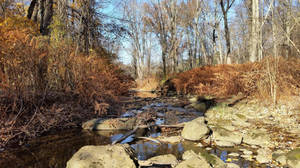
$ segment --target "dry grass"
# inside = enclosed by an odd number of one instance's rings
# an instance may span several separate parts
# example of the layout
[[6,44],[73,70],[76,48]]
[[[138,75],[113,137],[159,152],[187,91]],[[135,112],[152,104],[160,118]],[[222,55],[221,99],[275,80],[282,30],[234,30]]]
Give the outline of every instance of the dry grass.
[[[300,93],[300,59],[293,58],[289,59],[280,58],[276,61],[273,57],[269,57],[259,62],[242,64],[238,65],[228,65],[206,66],[188,71],[179,74],[172,80],[175,85],[177,92],[186,94],[188,93],[200,95],[209,95],[221,97],[225,97],[238,94],[240,92],[247,96],[253,96],[265,99],[265,98],[269,99],[272,98],[271,87],[276,86],[277,98],[288,95],[296,95]],[[269,78],[273,75],[276,77]],[[277,67],[274,74],[275,68],[273,67]]]
[[148,77],[144,79],[138,79],[136,80],[137,88],[135,89],[142,91],[152,91],[156,90],[159,85],[159,79],[157,77],[153,76],[149,77]]
[[49,40],[38,36],[38,26],[24,18],[9,18],[0,23],[0,90],[1,94],[0,101],[0,147],[16,141],[21,142],[31,137],[37,136],[53,128],[62,128],[75,126],[84,120],[101,115],[105,115],[112,111],[114,105],[118,104],[118,97],[127,93],[128,89],[132,87],[133,79],[125,75],[119,67],[112,64],[108,57],[109,53],[92,51],[90,55],[75,54],[74,49],[76,48],[73,44],[62,41],[58,44],[49,43]]

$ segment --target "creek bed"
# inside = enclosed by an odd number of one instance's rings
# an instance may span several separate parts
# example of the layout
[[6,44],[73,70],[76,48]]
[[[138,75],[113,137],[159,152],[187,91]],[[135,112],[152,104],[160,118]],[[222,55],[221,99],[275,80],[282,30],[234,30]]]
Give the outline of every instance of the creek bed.
[[[65,168],[67,162],[73,155],[76,152],[82,147],[88,145],[105,145],[110,144],[117,139],[123,136],[128,131],[90,131],[79,129],[71,129],[59,132],[34,139],[18,149],[9,149],[0,153],[0,167],[7,167],[12,168],[17,167],[24,168],[22,167],[31,168]],[[259,167],[253,162],[251,162],[239,157],[231,159],[228,155],[232,152],[239,152],[238,149],[232,148],[221,148],[211,147],[211,149],[207,150],[203,147],[197,146],[197,143],[186,141],[175,144],[166,143],[158,144],[150,141],[136,140],[134,141],[133,135],[128,137],[120,143],[129,143],[135,151],[139,160],[145,160],[154,156],[166,154],[173,154],[180,160],[184,151],[191,150],[196,152],[209,153],[215,154],[225,162],[229,161],[237,164],[241,167]],[[126,112],[123,117],[130,117],[144,111],[153,110],[157,112],[158,119],[156,124],[171,124],[175,119],[167,115],[166,111],[175,111],[180,114],[175,123],[185,122],[193,119],[199,116],[203,116],[203,114],[196,111],[192,111],[179,107],[175,107],[169,104],[165,103],[150,102],[149,104],[133,110],[135,114],[130,111],[126,114]],[[155,137],[160,135],[160,132],[155,131],[153,132],[148,132],[147,136]]]
[[[127,131],[101,131],[95,132],[78,129],[73,129],[57,133],[58,134],[44,136],[32,141],[18,149],[5,151],[0,153],[0,163],[1,167],[8,167],[12,168],[16,167],[39,168],[64,168],[67,162],[72,156],[76,152],[82,147],[86,145],[103,145],[110,144],[117,138],[123,135]],[[141,160],[145,160],[151,157],[166,154],[174,154],[180,160],[184,151],[193,150],[198,153],[201,152],[206,152],[215,154],[224,161],[227,161],[229,153],[239,151],[234,148],[228,148],[224,149],[218,148],[213,148],[210,150],[196,146],[196,143],[187,141],[176,144],[158,144],[151,142],[141,141],[135,141],[131,142],[130,137],[121,142],[123,143],[128,142],[135,150],[137,154],[137,158]],[[238,164],[241,167],[256,167],[254,162],[247,161],[241,158],[237,158],[231,162]]]

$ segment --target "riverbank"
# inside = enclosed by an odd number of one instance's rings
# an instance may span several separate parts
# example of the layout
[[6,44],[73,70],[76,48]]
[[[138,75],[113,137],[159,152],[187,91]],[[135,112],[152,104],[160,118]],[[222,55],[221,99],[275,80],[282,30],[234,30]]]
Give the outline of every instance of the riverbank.
[[[157,104],[153,103],[144,107],[131,110],[125,116],[130,118],[125,121],[124,119],[117,119],[105,121],[103,120],[98,120],[83,126],[86,129],[117,129],[124,126],[118,122],[124,123],[129,129],[133,129],[139,123],[140,116],[152,116],[149,121],[156,123],[163,123],[162,130],[169,130],[166,132],[162,132],[158,137],[149,135],[144,139],[152,141],[155,143],[175,143],[192,142],[200,148],[215,148],[229,150],[233,151],[223,161],[227,163],[235,163],[234,160],[246,160],[256,167],[276,167],[280,166],[297,167],[300,162],[298,155],[300,145],[299,138],[299,112],[298,103],[299,97],[294,97],[294,99],[279,104],[275,107],[260,101],[246,98],[237,95],[227,99],[206,99],[197,96],[185,97],[183,101],[178,101],[175,96],[173,106],[180,108],[168,108],[168,106],[161,102]],[[178,130],[177,126],[181,126],[179,121],[182,121],[185,127]],[[189,117],[195,113],[200,112],[199,116]],[[143,121],[148,121],[146,117],[142,117]],[[167,127],[176,127],[175,130]],[[133,131],[135,139],[137,138]],[[180,110],[183,107],[184,111]],[[148,125],[144,123],[141,125]],[[144,164],[149,162],[142,162]]]

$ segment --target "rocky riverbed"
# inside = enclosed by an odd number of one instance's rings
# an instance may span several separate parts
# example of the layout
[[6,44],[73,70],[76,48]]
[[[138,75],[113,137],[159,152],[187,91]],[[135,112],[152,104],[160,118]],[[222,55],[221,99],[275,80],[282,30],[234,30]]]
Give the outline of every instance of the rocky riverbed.
[[[188,97],[156,97],[147,93],[146,97],[135,96],[124,100],[124,108],[126,112],[117,118],[101,118],[82,123],[83,130],[77,130],[70,133],[63,132],[59,135],[50,135],[28,144],[18,151],[7,151],[0,153],[0,157],[7,159],[0,160],[0,164],[10,167],[23,167],[20,165],[28,165],[25,167],[81,167],[125,167],[173,167],[274,167],[300,167],[299,116],[299,109],[286,105],[272,109],[267,106],[259,106],[260,102],[251,101],[237,97],[219,100],[210,98]],[[18,161],[12,163],[14,159]]]

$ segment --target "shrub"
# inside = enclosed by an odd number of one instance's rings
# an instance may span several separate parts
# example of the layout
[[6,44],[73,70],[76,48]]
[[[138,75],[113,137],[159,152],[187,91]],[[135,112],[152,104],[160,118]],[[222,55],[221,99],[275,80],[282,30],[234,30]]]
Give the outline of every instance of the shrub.
[[56,43],[50,42],[50,38],[46,37],[40,37],[38,32],[37,25],[20,17],[8,18],[0,23],[0,88],[1,95],[0,100],[0,146],[4,146],[9,142],[13,140],[22,140],[39,135],[53,128],[62,128],[75,126],[88,119],[97,115],[104,115],[118,103],[118,97],[127,93],[133,82],[132,78],[125,75],[118,66],[112,64],[109,58],[110,54],[103,49],[99,50],[102,52],[92,51],[90,55],[85,55],[81,53],[75,54],[75,45],[69,42],[60,41],[60,43]]
[[226,65],[206,66],[194,69],[178,74],[172,81],[175,85],[177,92],[188,94],[195,94],[203,96],[209,95],[211,96],[226,97],[238,94],[240,92],[247,96],[253,96],[265,99],[273,99],[274,89],[275,87],[277,93],[276,97],[279,98],[282,96],[291,95],[299,95],[300,91],[300,59],[294,58],[286,59],[281,57],[276,59],[272,57],[268,57],[259,62],[233,65]]

